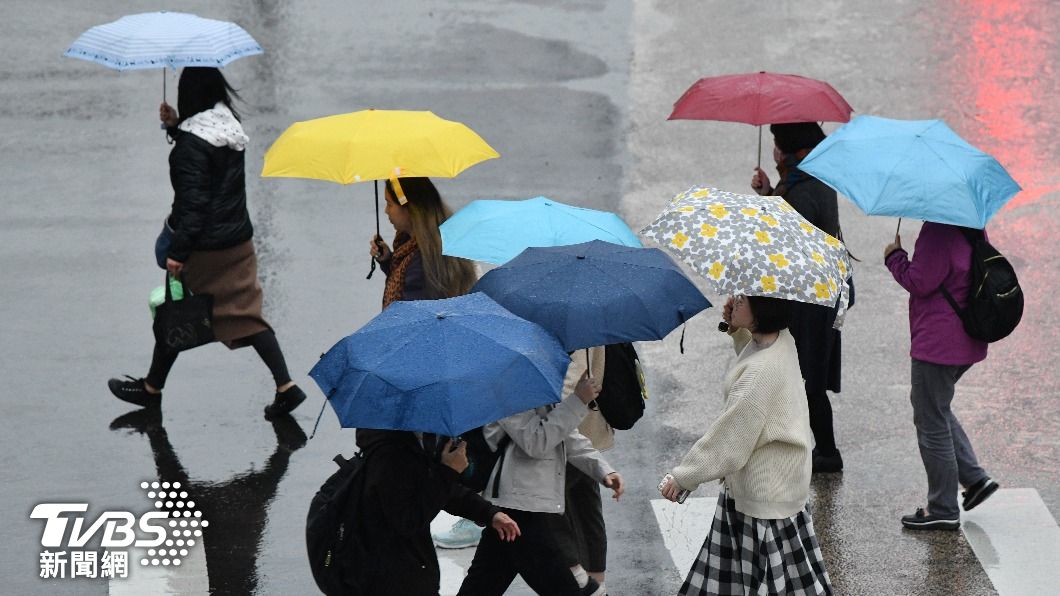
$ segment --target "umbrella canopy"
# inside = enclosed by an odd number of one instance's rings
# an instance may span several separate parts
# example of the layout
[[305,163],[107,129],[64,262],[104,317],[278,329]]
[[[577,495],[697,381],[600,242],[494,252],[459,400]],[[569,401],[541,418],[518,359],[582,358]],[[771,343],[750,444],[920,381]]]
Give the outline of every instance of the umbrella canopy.
[[402,177],[454,177],[464,170],[482,161],[499,157],[498,153],[478,135],[464,124],[443,119],[428,111],[365,110],[294,123],[275,141],[265,154],[262,177],[290,177],[326,180],[342,184]]
[[821,142],[799,165],[800,169],[823,181],[852,200],[867,214],[903,217],[981,229],[994,214],[1021,189],[997,160],[964,141],[941,120],[896,120],[871,116],[859,116]]
[[263,53],[261,46],[243,29],[234,23],[204,18],[192,14],[162,11],[125,16],[113,22],[93,27],[81,35],[65,52],[65,56],[90,61],[118,70],[162,68],[168,66],[174,69],[187,66],[210,67],[221,67],[239,58]]
[[669,120],[689,119],[739,122],[755,125],[822,121],[847,122],[853,109],[835,89],[825,82],[796,75],[763,72],[702,78],[691,86],[675,104]]
[[555,338],[539,327],[514,315],[483,294],[477,293],[449,299],[396,302],[355,333],[336,343],[309,372],[327,397],[343,427],[419,431],[454,436],[521,411],[560,401],[563,379],[570,360]]
[[705,277],[720,293],[767,296],[829,306],[840,305],[840,316],[846,310],[849,288],[845,282],[852,272],[845,246],[837,239],[816,228],[780,197],[737,194],[708,187],[694,187],[675,196],[670,206],[641,233],[664,246]]
[[578,245],[527,249],[506,264],[492,270],[482,277],[473,289],[487,294],[510,311],[545,328],[556,336],[567,351],[615,343],[661,339],[702,310],[712,305],[666,254],[657,249],[627,247],[596,240]]
[[569,245],[599,240],[630,247],[641,247],[640,241],[621,218],[613,213],[572,206],[543,197],[537,197],[520,201],[490,200],[477,200],[470,203],[440,226],[443,254],[492,263],[499,265],[509,261],[527,248]]

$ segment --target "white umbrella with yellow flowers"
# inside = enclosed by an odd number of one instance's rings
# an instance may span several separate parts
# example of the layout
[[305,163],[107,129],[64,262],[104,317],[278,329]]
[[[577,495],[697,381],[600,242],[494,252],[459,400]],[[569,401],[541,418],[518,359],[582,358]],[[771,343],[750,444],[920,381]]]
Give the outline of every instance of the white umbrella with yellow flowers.
[[657,242],[702,275],[721,294],[766,296],[834,307],[838,305],[837,327],[841,324],[849,299],[849,287],[846,282],[852,272],[849,256],[843,243],[811,224],[781,197],[738,194],[709,187],[694,187],[677,195],[666,209],[640,234]]

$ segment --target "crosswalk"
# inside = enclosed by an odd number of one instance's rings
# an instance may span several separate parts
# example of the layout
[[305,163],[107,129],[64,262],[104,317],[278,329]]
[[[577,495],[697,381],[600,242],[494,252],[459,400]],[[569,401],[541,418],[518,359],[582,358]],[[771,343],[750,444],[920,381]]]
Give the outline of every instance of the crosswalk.
[[[962,529],[977,558],[1000,596],[1060,593],[1060,529],[1035,488],[1000,489],[985,506],[962,515]],[[664,544],[671,556],[673,567],[669,572],[683,578],[701,548],[713,517],[717,495],[687,499],[683,506],[661,499],[651,500],[651,506]],[[208,594],[208,572],[203,545],[190,552],[179,567],[146,567],[131,565],[129,578],[110,580],[108,596],[139,596],[145,594],[193,596]],[[474,555],[474,548],[438,551],[441,577],[441,596],[455,596]],[[445,530],[457,519],[443,512],[432,524],[432,530]],[[526,596],[534,593],[518,578],[507,593],[514,596]]]

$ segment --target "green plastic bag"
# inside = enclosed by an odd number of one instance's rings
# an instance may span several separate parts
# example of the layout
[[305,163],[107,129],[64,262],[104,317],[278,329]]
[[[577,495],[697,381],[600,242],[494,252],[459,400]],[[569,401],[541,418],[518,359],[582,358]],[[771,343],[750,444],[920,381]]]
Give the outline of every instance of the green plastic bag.
[[[159,286],[150,291],[149,302],[149,307],[152,319],[154,319],[157,306],[161,305],[165,299],[165,290],[164,286]],[[170,289],[173,300],[181,300],[184,296],[184,288],[180,281],[176,278],[169,276]]]

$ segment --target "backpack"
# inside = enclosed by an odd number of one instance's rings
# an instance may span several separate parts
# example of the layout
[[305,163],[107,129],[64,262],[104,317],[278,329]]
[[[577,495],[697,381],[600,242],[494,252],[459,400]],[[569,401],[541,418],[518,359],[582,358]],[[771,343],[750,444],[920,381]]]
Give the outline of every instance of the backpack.
[[311,501],[306,524],[306,543],[310,567],[316,584],[323,593],[329,595],[349,595],[354,596],[364,593],[358,578],[360,574],[357,565],[364,560],[365,549],[356,535],[357,529],[354,525],[364,484],[363,473],[365,458],[363,453],[358,453],[348,460],[340,454],[333,459],[340,467],[324,483]]
[[945,287],[940,287],[943,295],[960,318],[966,333],[973,338],[987,342],[995,342],[1007,336],[1016,328],[1022,317],[1024,305],[1024,297],[1014,269],[1005,257],[987,241],[982,231],[962,228],[962,232],[972,245],[971,283],[967,308],[961,309]]
[[642,417],[647,397],[643,371],[637,354],[631,342],[605,345],[605,372],[601,391],[595,400],[601,414],[611,427],[618,430],[628,430]]
[[490,476],[498,460],[502,458],[508,444],[512,440],[506,434],[499,442],[496,450],[491,449],[483,434],[483,427],[478,427],[460,435],[467,444],[466,453],[468,461],[468,466],[460,477],[461,484],[477,493],[482,493],[486,488],[489,482]]

